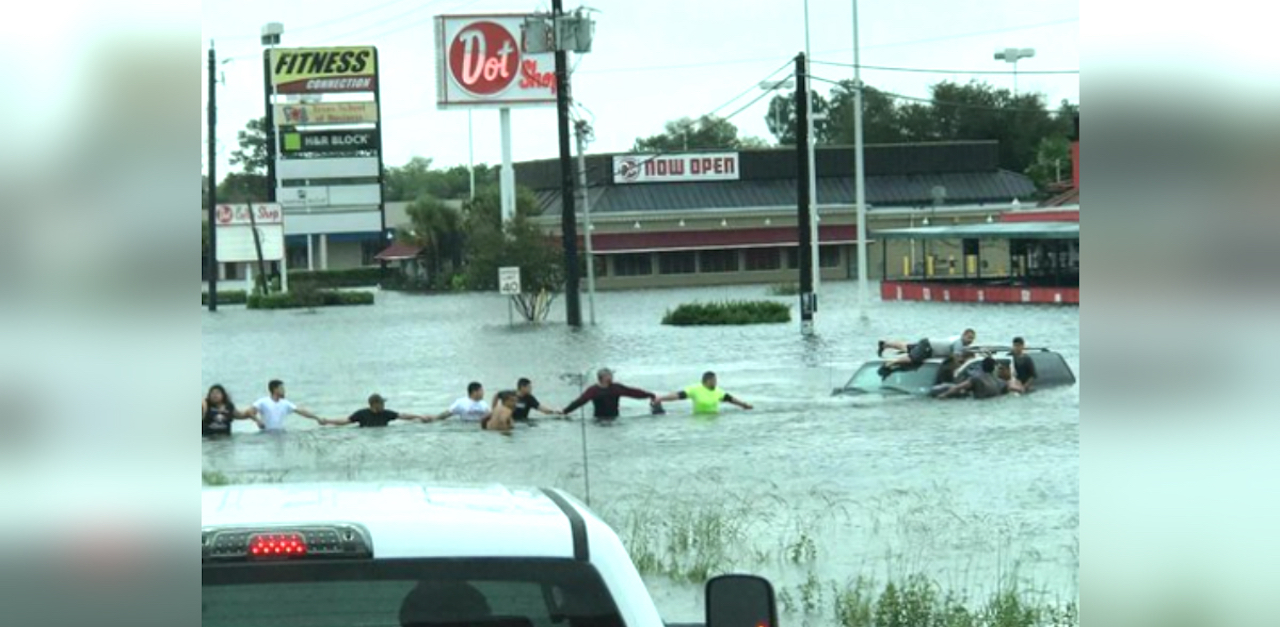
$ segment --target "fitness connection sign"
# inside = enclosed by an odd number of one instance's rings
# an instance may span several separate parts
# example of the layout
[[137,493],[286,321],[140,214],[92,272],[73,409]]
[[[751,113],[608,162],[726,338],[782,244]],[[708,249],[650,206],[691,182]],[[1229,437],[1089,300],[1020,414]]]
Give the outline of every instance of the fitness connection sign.
[[439,108],[502,108],[555,106],[556,98],[555,53],[532,54],[524,52],[524,22],[533,15],[506,14],[471,16],[437,16],[435,26],[437,61],[437,99]]
[[280,94],[307,94],[373,92],[378,89],[378,67],[377,52],[374,47],[352,47],[348,48],[315,48],[277,49],[271,53],[272,87]]

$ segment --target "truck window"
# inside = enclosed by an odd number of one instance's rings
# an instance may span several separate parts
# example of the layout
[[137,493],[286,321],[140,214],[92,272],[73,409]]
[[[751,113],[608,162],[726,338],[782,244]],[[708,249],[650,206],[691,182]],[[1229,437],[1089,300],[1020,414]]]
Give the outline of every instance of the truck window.
[[385,627],[451,627],[455,626],[530,627],[625,627],[613,600],[597,572],[590,565],[569,561],[531,560],[414,560],[348,563],[336,562],[205,566],[203,570],[201,627],[350,627],[354,625]]

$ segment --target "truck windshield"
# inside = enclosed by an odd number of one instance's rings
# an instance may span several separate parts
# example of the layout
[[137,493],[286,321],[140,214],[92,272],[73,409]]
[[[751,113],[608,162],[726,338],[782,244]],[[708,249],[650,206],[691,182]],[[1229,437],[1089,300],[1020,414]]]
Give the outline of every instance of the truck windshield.
[[618,610],[599,574],[590,565],[571,561],[525,560],[407,560],[381,561],[263,564],[207,565],[202,570],[202,627],[456,627],[467,626],[521,627],[625,627]]

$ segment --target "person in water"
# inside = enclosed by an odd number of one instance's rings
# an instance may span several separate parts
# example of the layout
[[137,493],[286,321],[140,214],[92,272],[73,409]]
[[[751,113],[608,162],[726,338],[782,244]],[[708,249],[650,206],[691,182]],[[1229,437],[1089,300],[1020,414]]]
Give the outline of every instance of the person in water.
[[458,400],[445,412],[426,421],[429,422],[443,421],[455,416],[464,422],[477,423],[482,423],[492,415],[491,407],[485,404],[485,391],[482,383],[474,382],[468,386],[467,396]]
[[999,366],[994,358],[988,357],[981,364],[982,374],[967,379],[960,383],[951,386],[937,395],[938,399],[945,399],[971,392],[976,400],[985,400],[1013,393],[1022,393],[1026,391],[1017,380],[1013,379],[1007,366]]
[[1013,340],[1012,361],[1017,380],[1026,391],[1030,392],[1038,375],[1035,363],[1030,356],[1026,354],[1026,343],[1024,338],[1018,337]]
[[380,394],[374,394],[368,400],[368,408],[353,413],[349,418],[340,420],[325,420],[320,423],[325,426],[343,426],[356,424],[363,428],[384,428],[394,421],[420,422],[425,421],[425,417],[400,413],[386,409],[386,401]]
[[640,400],[648,400],[656,412],[660,406],[656,394],[643,390],[629,387],[615,382],[614,373],[608,369],[602,369],[597,376],[597,384],[588,389],[576,400],[564,409],[564,414],[569,415],[590,403],[593,405],[595,420],[605,423],[612,423],[620,417],[620,405],[622,397]]
[[257,401],[249,411],[250,417],[258,419],[259,425],[264,431],[273,432],[283,432],[286,418],[295,413],[318,423],[322,423],[323,419],[308,410],[299,407],[287,399],[285,384],[278,380],[274,380],[269,383],[269,396]]
[[703,376],[701,384],[691,386],[682,391],[659,398],[657,403],[688,400],[692,402],[694,415],[716,415],[720,413],[722,404],[728,403],[749,411],[754,409],[752,405],[739,400],[718,387],[718,376],[713,372],[708,372]]
[[914,344],[898,341],[880,341],[878,355],[882,357],[886,350],[893,349],[903,354],[896,359],[885,363],[879,370],[880,377],[886,378],[899,368],[908,367],[918,367],[931,358],[965,358],[973,353],[972,347],[977,338],[977,332],[969,328],[958,338],[947,340],[936,340],[924,339]]
[[536,410],[544,415],[550,416],[563,417],[563,412],[542,405],[533,393],[533,382],[527,378],[521,378],[518,382],[516,393],[517,401],[513,419],[516,423],[535,424],[530,418],[532,412]]
[[213,385],[202,402],[202,437],[208,437],[229,436],[232,432],[232,423],[237,420],[252,420],[262,428],[261,422],[247,413],[238,411],[230,396],[222,385]]
[[514,414],[517,408],[518,400],[518,394],[514,391],[502,391],[495,397],[492,410],[489,417],[485,418],[481,423],[481,428],[486,431],[492,431],[501,433],[505,435],[510,435],[514,429]]

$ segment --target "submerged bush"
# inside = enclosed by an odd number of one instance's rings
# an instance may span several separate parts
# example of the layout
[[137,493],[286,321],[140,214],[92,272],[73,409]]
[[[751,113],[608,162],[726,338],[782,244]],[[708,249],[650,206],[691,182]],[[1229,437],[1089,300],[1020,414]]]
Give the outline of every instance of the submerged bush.
[[[293,286],[310,285],[316,288],[340,288],[377,287],[383,278],[383,270],[379,267],[342,270],[302,271],[290,271],[289,276],[290,282]],[[387,276],[395,274],[388,270]]]
[[663,321],[663,325],[678,326],[722,326],[768,324],[783,324],[791,322],[791,310],[790,306],[774,302],[764,301],[731,301],[727,302],[702,304],[698,303],[682,305],[675,310],[668,312]]
[[248,308],[252,310],[267,310],[298,309],[323,307],[374,305],[375,299],[374,294],[365,292],[343,292],[320,290],[299,290],[284,294],[272,294],[268,296],[253,295],[248,298]]
[[[220,305],[243,305],[247,303],[248,296],[246,291],[240,290],[231,290],[227,291],[219,290],[217,303]],[[208,293],[202,291],[202,306],[208,306]]]

